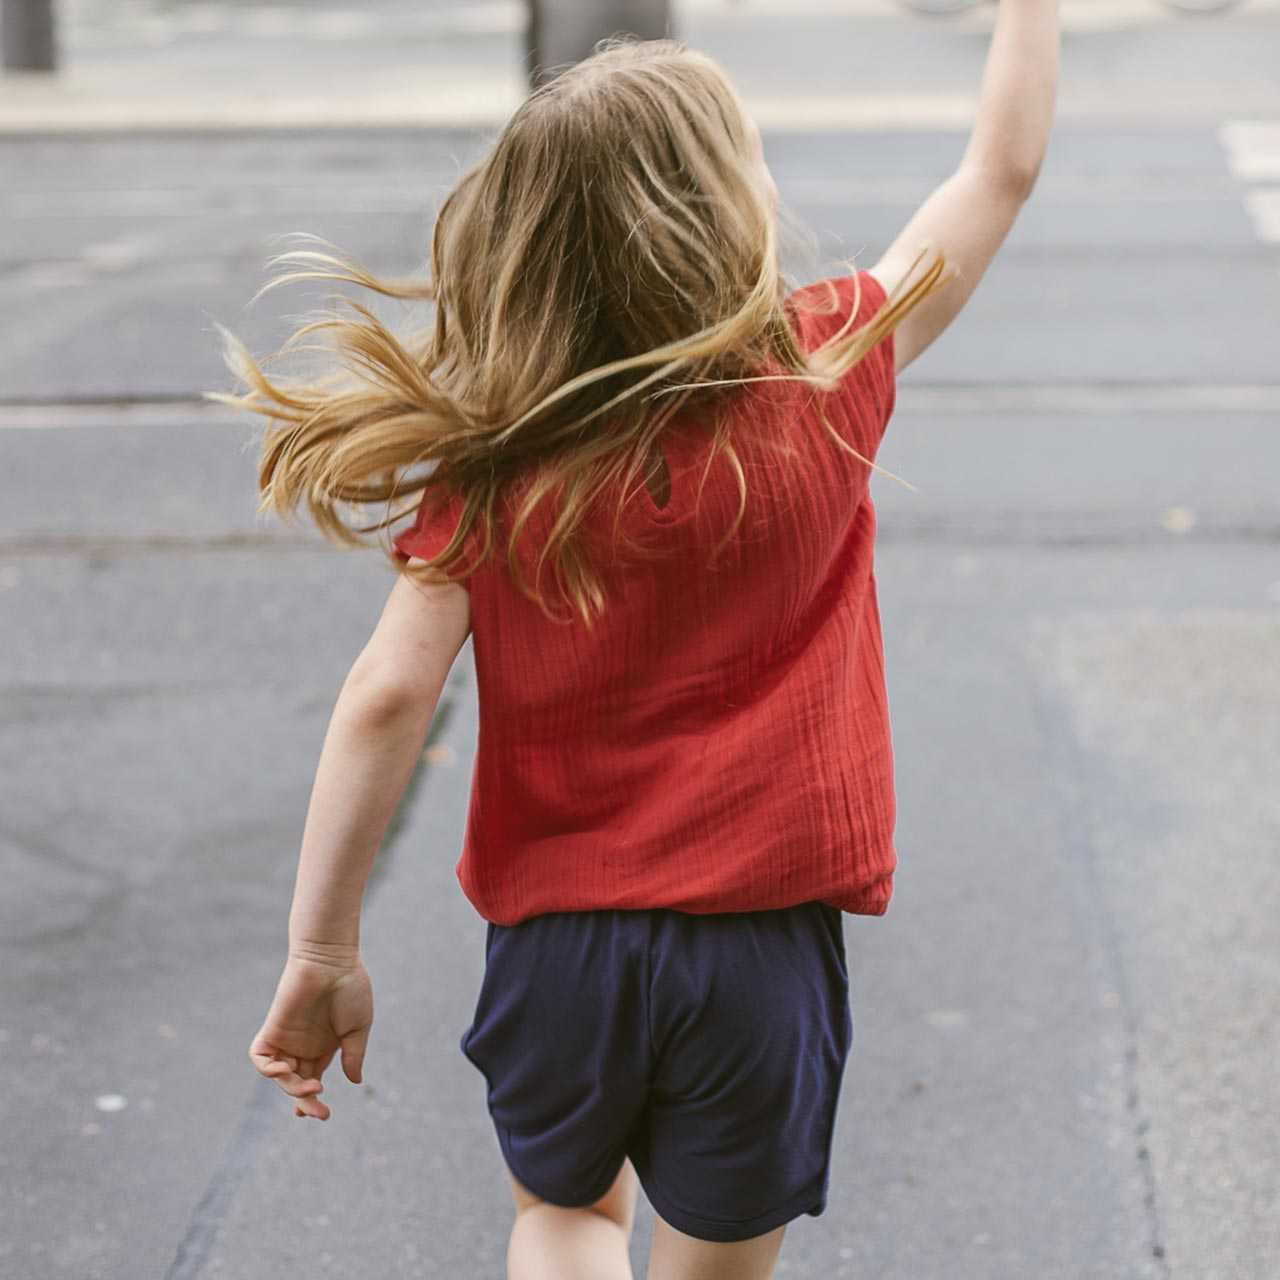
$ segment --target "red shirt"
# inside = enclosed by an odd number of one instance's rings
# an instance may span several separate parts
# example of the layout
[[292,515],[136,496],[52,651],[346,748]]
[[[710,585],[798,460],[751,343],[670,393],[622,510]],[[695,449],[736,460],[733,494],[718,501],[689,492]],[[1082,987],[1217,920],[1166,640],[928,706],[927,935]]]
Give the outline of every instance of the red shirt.
[[[610,576],[603,560],[610,603],[593,628],[554,622],[513,586],[505,566],[505,530],[493,557],[468,578],[480,725],[464,844],[456,870],[463,891],[483,918],[505,926],[550,911],[664,907],[699,914],[779,908],[817,899],[851,913],[882,915],[888,907],[895,867],[893,762],[873,557],[876,520],[866,464],[838,449],[819,422],[814,390],[800,383],[760,383],[735,402],[735,442],[746,470],[747,505],[742,524],[711,572],[701,566],[738,511],[740,493],[732,468],[722,456],[708,472],[697,510],[697,486],[708,455],[707,437],[686,421],[663,438],[672,495],[660,510],[641,485],[624,527],[650,535],[665,555]],[[864,456],[874,459],[895,401],[893,335],[889,335],[823,399],[830,424]],[[852,278],[838,277],[792,294],[821,299],[833,286],[841,304],[829,317],[792,312],[804,348],[816,347],[847,319],[854,295]],[[402,557],[436,554],[457,526],[457,498],[434,517],[425,510],[393,543]],[[522,563],[529,565],[552,516],[545,501],[522,538]],[[874,277],[862,270],[859,326],[877,312],[886,295]],[[801,466],[791,469],[758,442],[794,447]],[[565,613],[547,566],[542,579],[554,611]]]

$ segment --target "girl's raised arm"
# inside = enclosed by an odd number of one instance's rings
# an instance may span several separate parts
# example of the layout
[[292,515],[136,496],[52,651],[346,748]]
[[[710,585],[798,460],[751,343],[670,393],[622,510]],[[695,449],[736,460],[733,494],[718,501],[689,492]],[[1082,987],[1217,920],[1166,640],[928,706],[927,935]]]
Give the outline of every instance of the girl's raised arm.
[[1058,0],[1001,0],[983,76],[974,128],[959,167],[924,202],[871,272],[889,294],[905,278],[927,243],[942,253],[955,272],[948,285],[927,296],[895,329],[896,371],[902,371],[946,329],[972,294],[1031,193],[1046,151],[1054,114],[1059,68]]

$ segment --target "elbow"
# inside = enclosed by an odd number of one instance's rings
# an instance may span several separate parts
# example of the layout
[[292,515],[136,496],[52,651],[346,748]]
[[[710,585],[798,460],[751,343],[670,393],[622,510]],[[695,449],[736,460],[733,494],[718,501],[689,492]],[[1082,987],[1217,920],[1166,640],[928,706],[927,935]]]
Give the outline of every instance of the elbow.
[[1015,196],[1024,202],[1030,198],[1038,180],[1041,166],[1037,164],[1033,166],[1018,168],[1011,171],[1007,178],[1007,182],[1010,189]]
[[984,163],[980,164],[968,163],[963,167],[981,182],[985,188],[1001,199],[1022,203],[1029,199],[1038,179],[1041,166],[1039,162],[1031,164],[1021,164],[1005,160],[997,164]]
[[1003,164],[995,179],[1006,193],[1024,202],[1030,198],[1039,177],[1043,161],[1042,157],[1033,161],[1023,162],[1010,161]]
[[357,667],[350,675],[343,690],[343,697],[351,714],[362,723],[374,726],[399,723],[433,715],[440,693],[440,687],[431,681],[409,679],[401,672],[387,672],[367,667]]

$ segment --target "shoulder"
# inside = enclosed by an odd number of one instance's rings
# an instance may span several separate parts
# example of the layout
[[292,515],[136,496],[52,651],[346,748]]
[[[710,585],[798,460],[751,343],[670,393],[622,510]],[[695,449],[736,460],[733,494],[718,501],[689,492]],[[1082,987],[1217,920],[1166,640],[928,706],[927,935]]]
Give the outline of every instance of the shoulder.
[[787,297],[786,306],[806,335],[816,339],[815,346],[833,335],[853,315],[857,324],[873,317],[886,300],[886,293],[880,281],[867,268],[853,271],[827,277],[796,289]]
[[[796,290],[786,300],[793,312],[802,349],[811,353],[843,332],[847,335],[869,325],[887,301],[887,293],[881,281],[868,269],[858,269],[822,279]],[[863,412],[868,404],[876,405],[881,433],[892,414],[896,398],[894,336],[891,330],[846,375],[845,384]]]
[[[464,497],[453,488],[446,489],[437,484],[428,486],[423,492],[413,522],[393,538],[392,553],[396,559],[407,561],[411,559],[428,560],[434,559],[449,546],[459,526],[465,506]],[[468,565],[475,559],[475,529],[469,531],[464,543]]]
[[787,305],[801,314],[812,315],[841,313],[846,319],[855,302],[859,312],[874,313],[885,299],[886,294],[882,284],[869,269],[861,268],[825,277],[794,289],[787,297]]

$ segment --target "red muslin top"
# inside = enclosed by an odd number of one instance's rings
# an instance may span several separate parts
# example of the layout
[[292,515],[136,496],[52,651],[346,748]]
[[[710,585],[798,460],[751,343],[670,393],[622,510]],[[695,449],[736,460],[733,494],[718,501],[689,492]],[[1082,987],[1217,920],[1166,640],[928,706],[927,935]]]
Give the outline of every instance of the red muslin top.
[[[676,419],[661,440],[670,478],[670,500],[660,509],[641,483],[623,525],[661,553],[653,559],[605,570],[609,605],[591,630],[559,599],[547,563],[542,580],[553,609],[573,622],[553,621],[511,583],[502,533],[493,556],[468,578],[480,721],[464,844],[456,870],[463,891],[482,917],[504,926],[551,911],[663,907],[693,913],[760,910],[818,899],[850,913],[883,915],[890,901],[895,865],[893,760],[873,557],[876,520],[866,464],[834,445],[819,419],[820,402],[833,429],[864,456],[874,459],[895,403],[894,340],[890,333],[828,394],[801,383],[751,383],[729,402],[748,500],[738,533],[710,560],[740,507],[739,484],[726,457],[707,468],[709,435],[692,416]],[[843,324],[856,300],[853,276],[810,284],[788,297],[789,313],[804,348],[812,350]],[[416,521],[393,540],[398,555],[428,557],[442,548],[456,527],[459,498],[420,505]],[[520,552],[528,580],[554,512],[546,500],[523,533]],[[863,269],[857,325],[865,324],[886,300],[882,286]],[[606,538],[612,516],[607,510],[598,530]],[[829,315],[814,312],[829,299],[837,304]]]

